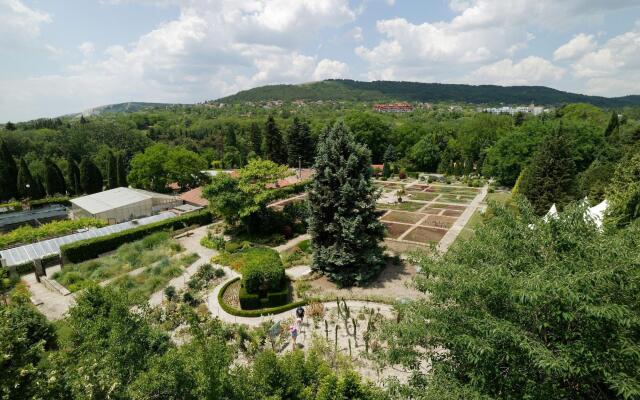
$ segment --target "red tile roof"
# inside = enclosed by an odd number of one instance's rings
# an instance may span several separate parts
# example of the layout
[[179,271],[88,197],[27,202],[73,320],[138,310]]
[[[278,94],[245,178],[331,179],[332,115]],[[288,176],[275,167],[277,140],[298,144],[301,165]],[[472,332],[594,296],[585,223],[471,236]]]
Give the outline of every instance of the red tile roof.
[[183,193],[178,197],[184,201],[189,204],[197,205],[198,206],[206,207],[210,204],[207,199],[203,198],[202,193],[202,187],[198,187]]

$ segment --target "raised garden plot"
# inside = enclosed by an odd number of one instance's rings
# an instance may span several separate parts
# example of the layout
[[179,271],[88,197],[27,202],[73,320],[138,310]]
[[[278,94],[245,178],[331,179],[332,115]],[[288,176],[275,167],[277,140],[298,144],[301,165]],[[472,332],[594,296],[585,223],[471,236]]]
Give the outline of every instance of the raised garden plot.
[[403,238],[406,240],[421,243],[438,243],[447,232],[447,229],[442,229],[431,227],[427,227],[419,226],[412,230],[408,235]]
[[437,208],[431,208],[427,206],[427,207],[419,211],[422,213],[432,215],[436,215],[441,213],[443,209]]
[[392,211],[387,214],[380,220],[390,222],[397,222],[404,223],[413,224],[421,220],[425,215],[423,214],[409,212],[397,211]]
[[403,201],[405,202],[394,204],[389,204],[377,203],[377,207],[381,209],[399,210],[408,211],[416,211],[423,207],[424,203],[415,202],[409,201]]
[[421,192],[411,191],[407,191],[407,192],[410,196],[411,201],[412,200],[423,201],[429,201],[435,199],[438,195],[437,193]]
[[458,218],[452,217],[438,216],[434,215],[430,215],[422,224],[424,226],[428,226],[449,229]]
[[464,211],[458,210],[450,210],[448,209],[444,211],[442,215],[450,217],[459,217],[463,212]]
[[411,228],[411,225],[396,223],[384,222],[384,224],[387,228],[387,230],[385,236],[388,237],[395,239],[399,237],[404,233],[410,228]]
[[439,198],[439,200],[445,202],[462,204],[466,204],[470,203],[473,198],[470,198],[466,196],[452,195],[444,195]]

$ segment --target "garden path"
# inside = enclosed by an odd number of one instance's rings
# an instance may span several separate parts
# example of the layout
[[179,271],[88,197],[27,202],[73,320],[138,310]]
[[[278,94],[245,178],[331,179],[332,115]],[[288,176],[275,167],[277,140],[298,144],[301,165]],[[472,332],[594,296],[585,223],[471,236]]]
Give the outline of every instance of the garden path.
[[308,234],[305,234],[298,236],[281,245],[273,247],[272,248],[280,253],[281,252],[285,251],[297,245],[302,242],[311,238],[312,237]]
[[[235,323],[250,326],[259,326],[265,321],[280,322],[290,320],[295,320],[295,309],[276,314],[259,317],[240,317],[232,315],[222,309],[218,300],[218,294],[222,288],[228,282],[236,278],[239,274],[235,273],[235,276],[230,277],[215,287],[211,293],[206,296],[206,303],[209,310],[212,315],[227,323]],[[390,318],[393,314],[393,306],[382,303],[354,300],[346,300],[347,305],[355,312],[364,307],[370,308],[379,309],[382,314]],[[326,311],[337,308],[336,301],[323,302]]]
[[294,266],[286,269],[285,272],[288,277],[292,280],[297,280],[305,277],[311,274],[311,267],[307,265],[300,265],[298,266]]
[[439,253],[445,254],[449,247],[453,244],[460,233],[464,228],[477,209],[480,207],[488,192],[488,185],[484,185],[481,190],[467,207],[440,241],[438,247]]
[[[185,288],[190,277],[197,272],[198,269],[202,264],[209,263],[212,257],[219,253],[215,250],[206,248],[200,244],[201,239],[207,235],[207,231],[210,225],[197,228],[189,232],[189,236],[184,235],[176,239],[185,249],[185,254],[194,253],[198,254],[200,258],[184,270],[183,274],[169,281],[165,287],[170,286],[174,286],[177,292]],[[148,303],[152,306],[156,306],[161,304],[164,297],[164,287],[151,295]],[[228,275],[231,269],[224,268]]]

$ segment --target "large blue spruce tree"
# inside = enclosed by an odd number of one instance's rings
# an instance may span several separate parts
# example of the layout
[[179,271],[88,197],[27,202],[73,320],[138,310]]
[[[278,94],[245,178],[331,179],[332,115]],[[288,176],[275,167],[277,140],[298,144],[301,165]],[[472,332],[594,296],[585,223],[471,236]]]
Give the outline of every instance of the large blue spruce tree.
[[312,269],[321,272],[340,285],[345,286],[359,285],[373,279],[384,265],[383,249],[380,244],[384,234],[384,225],[378,221],[376,213],[376,200],[379,194],[371,179],[371,153],[364,145],[357,143],[353,135],[341,121],[325,130],[320,138],[314,167],[316,171],[309,193],[310,214],[309,226],[314,254]]

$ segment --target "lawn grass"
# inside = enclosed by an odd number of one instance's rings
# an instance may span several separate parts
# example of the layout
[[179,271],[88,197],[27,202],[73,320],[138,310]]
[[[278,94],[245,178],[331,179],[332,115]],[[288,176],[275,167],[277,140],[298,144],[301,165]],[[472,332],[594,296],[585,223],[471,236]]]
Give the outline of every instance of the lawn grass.
[[505,192],[500,192],[488,193],[486,199],[485,198],[485,202],[494,201],[501,204],[506,204],[511,198],[512,197],[510,192],[504,191]]
[[312,253],[310,245],[310,240],[308,239],[291,248],[285,251],[280,254],[284,267],[287,268],[294,266],[303,265],[310,265],[312,257]]
[[165,232],[158,232],[136,242],[125,244],[118,248],[114,254],[87,261],[82,263],[65,265],[62,269],[54,274],[53,278],[72,292],[80,290],[92,283],[97,283],[126,273],[142,267],[151,265],[163,259],[179,253],[183,249],[178,242],[170,238],[169,234]]
[[461,231],[456,239],[456,241],[460,239],[466,240],[472,237],[474,233],[475,228],[483,222],[483,217],[480,211],[476,210],[471,217],[465,226]]
[[180,275],[184,272],[184,268],[192,264],[200,258],[196,253],[191,253],[175,258],[166,257],[152,266],[148,267],[145,271],[135,276],[125,275],[118,278],[108,285],[119,291],[127,293],[127,297],[132,304],[145,301],[155,292],[166,286],[170,280]]

